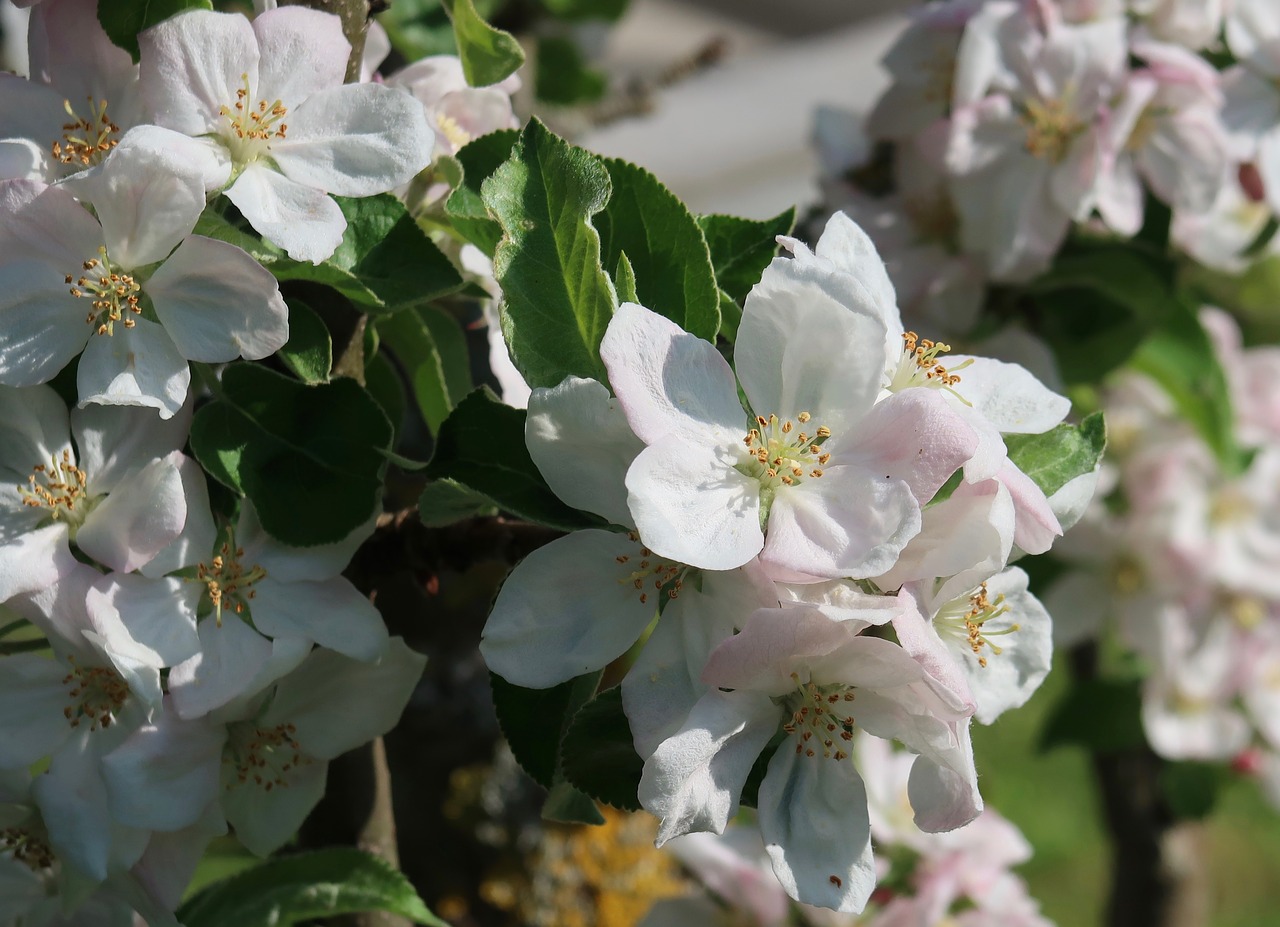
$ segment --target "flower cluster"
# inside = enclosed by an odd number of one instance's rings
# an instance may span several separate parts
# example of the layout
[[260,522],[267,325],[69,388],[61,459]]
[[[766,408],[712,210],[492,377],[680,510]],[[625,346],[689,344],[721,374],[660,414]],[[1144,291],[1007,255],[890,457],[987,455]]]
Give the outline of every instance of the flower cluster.
[[854,757],[867,786],[870,825],[881,882],[862,917],[791,903],[773,875],[758,828],[734,823],[722,835],[692,834],[674,839],[666,845],[706,891],[656,903],[641,927],[678,927],[732,923],[741,927],[781,927],[787,923],[819,927],[1049,927],[1021,879],[1009,869],[1029,859],[1032,850],[1016,827],[989,807],[970,823],[943,835],[923,832],[912,823],[908,792],[912,757],[862,733],[855,738]]
[[1201,320],[1214,337],[1236,412],[1235,430],[1248,458],[1234,469],[1225,468],[1195,429],[1176,415],[1168,398],[1148,380],[1134,374],[1113,385],[1105,399],[1112,431],[1112,449],[1105,471],[1105,490],[1069,540],[1055,552],[1072,566],[1048,591],[1046,599],[1059,605],[1058,641],[1066,645],[1103,633],[1113,633],[1144,659],[1149,671],[1144,683],[1142,718],[1148,741],[1160,755],[1173,759],[1237,761],[1242,772],[1261,775],[1266,792],[1280,805],[1280,729],[1277,725],[1280,690],[1280,581],[1280,392],[1275,384],[1280,355],[1274,347],[1242,348],[1235,323],[1221,311],[1205,309]]
[[[323,262],[341,243],[347,220],[331,195],[364,196],[400,188],[430,163],[436,142],[430,102],[380,82],[342,83],[350,47],[335,16],[293,6],[256,17],[189,11],[140,33],[138,65],[101,30],[94,0],[44,0],[31,12],[30,79],[0,73],[0,616],[0,690],[9,709],[0,723],[0,869],[6,914],[24,924],[139,913],[150,925],[168,924],[207,842],[230,827],[251,851],[266,855],[290,839],[323,792],[328,760],[391,729],[420,677],[425,659],[388,634],[377,609],[341,574],[376,519],[337,543],[298,549],[270,536],[249,500],[213,499],[202,466],[184,453],[199,392],[190,363],[202,364],[203,386],[218,391],[218,363],[271,356],[289,339],[289,313],[274,276],[243,248],[199,232],[206,216],[238,212],[261,237],[297,261]],[[436,129],[464,119],[439,109]]]
[[514,684],[542,689],[603,667],[645,638],[620,691],[636,748],[645,761],[638,799],[661,820],[659,842],[694,831],[721,832],[736,812],[753,765],[768,762],[758,796],[760,826],[774,870],[791,898],[847,912],[862,910],[876,885],[865,787],[852,756],[858,730],[901,742],[914,752],[909,791],[917,825],[928,831],[954,830],[982,812],[969,736],[970,718],[986,723],[1027,700],[1048,671],[1051,653],[1050,617],[1027,589],[1027,575],[1008,564],[1015,551],[1043,553],[1089,499],[1095,474],[1083,474],[1049,498],[1010,458],[1002,434],[1039,434],[1059,425],[1070,405],[1018,365],[949,353],[949,347],[903,329],[892,285],[866,233],[838,212],[812,249],[790,238],[745,301],[731,368],[718,349],[643,306],[627,302],[615,312],[599,348],[610,386],[577,377],[531,393],[526,433],[529,452],[550,487],[568,504],[600,516],[615,527],[579,530],[536,551],[515,568],[498,595],[480,647],[491,669]]
[[[1267,0],[1240,0],[1232,4],[1186,0],[1112,0],[1103,3],[1056,0],[942,0],[923,8],[883,60],[893,83],[868,116],[865,131],[873,141],[893,144],[885,165],[896,189],[887,196],[847,169],[852,157],[841,112],[824,111],[818,131],[832,175],[829,198],[871,228],[901,286],[905,309],[946,316],[956,331],[972,323],[986,282],[1024,282],[1046,269],[1074,224],[1086,223],[1127,237],[1139,232],[1150,200],[1170,208],[1174,243],[1206,265],[1235,270],[1280,201],[1280,167],[1276,131],[1279,22]],[[1237,62],[1220,72],[1202,53]]]

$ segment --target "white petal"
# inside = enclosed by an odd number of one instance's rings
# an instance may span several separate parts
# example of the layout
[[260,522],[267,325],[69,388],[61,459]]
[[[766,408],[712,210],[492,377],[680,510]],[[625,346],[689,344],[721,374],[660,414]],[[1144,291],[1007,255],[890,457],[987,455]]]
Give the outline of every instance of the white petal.
[[773,755],[759,792],[759,824],[774,871],[788,895],[799,901],[847,913],[861,913],[876,885],[865,787],[851,757],[842,761],[798,754],[789,737]]
[[77,369],[77,387],[81,405],[92,403],[149,407],[156,409],[162,418],[172,417],[183,407],[190,382],[190,368],[161,326],[139,318],[131,330],[118,325],[113,335],[93,336],[85,349]]
[[737,372],[754,411],[759,415],[777,414],[781,420],[794,420],[800,411],[813,413],[815,425],[825,425],[836,431],[859,419],[874,402],[883,378],[885,359],[875,347],[886,342],[886,329],[879,306],[869,305],[865,290],[859,280],[815,260],[776,258],[746,298],[734,354]]
[[779,710],[765,695],[743,691],[726,693],[717,691],[706,694],[694,707],[681,730],[663,742],[645,764],[637,795],[645,809],[662,819],[657,840],[658,845],[675,836],[696,831],[722,832],[739,807],[741,790],[759,753],[778,728]]
[[115,570],[129,572],[143,565],[181,533],[186,516],[186,502],[178,469],[180,453],[174,452],[165,458],[153,461],[112,492],[92,510],[76,534],[76,543],[86,554]]
[[254,161],[224,193],[264,238],[281,247],[295,260],[319,263],[332,255],[341,242],[347,223],[338,205],[325,192],[292,180]]
[[198,820],[210,803],[218,798],[223,747],[226,737],[226,727],[201,721],[182,721],[174,712],[162,712],[154,722],[137,730],[120,746],[103,758],[102,767],[113,814],[122,822],[132,826],[151,830],[174,831],[189,826]]
[[[957,392],[1002,433],[1037,434],[1051,429],[1063,420],[1070,410],[1070,400],[1048,389],[1032,374],[1020,365],[987,358],[972,358],[973,362],[962,373]],[[955,368],[971,358],[957,354],[950,367]]]
[[395,725],[422,675],[427,657],[414,651],[398,637],[391,640],[383,658],[374,664],[353,660],[324,649],[317,649],[293,672],[280,681],[273,699],[262,719],[263,727],[285,722],[294,725],[296,739],[305,753],[320,760],[329,760],[386,733]]
[[820,479],[809,478],[795,486],[779,489],[770,511],[763,559],[791,570],[829,578],[864,578],[885,573],[894,563],[906,543],[919,532],[921,524],[920,506],[906,481],[877,475],[853,465],[829,467]]
[[1001,649],[997,654],[993,648],[983,648],[987,666],[978,664],[979,655],[966,647],[957,648],[977,705],[976,718],[981,724],[991,724],[1002,712],[1022,706],[1033,695],[1049,672],[1053,648],[1051,619],[1044,607],[1028,590],[1028,576],[1018,567],[1011,567],[986,582],[992,602],[1002,595],[1007,612],[983,624],[983,633],[1008,631],[1016,626],[1017,630],[993,638],[990,642]]
[[650,577],[643,578],[644,591],[636,589],[630,578],[641,562],[640,545],[625,535],[599,530],[576,531],[530,553],[510,574],[499,593],[482,634],[480,648],[489,669],[513,684],[530,688],[547,688],[607,665],[637,641],[655,617],[661,596]]
[[240,357],[254,361],[269,356],[288,341],[288,311],[274,277],[245,252],[234,245],[201,236],[189,236],[147,282],[145,290],[154,302],[156,314],[182,355],[191,361],[224,362]]
[[278,99],[291,110],[316,91],[342,85],[351,48],[343,33],[340,19],[330,13],[299,7],[280,7],[262,13],[253,20],[252,26],[260,48],[259,81],[255,89],[258,96],[270,102]]
[[0,738],[0,769],[24,769],[46,757],[69,736],[71,730],[62,712],[71,702],[63,679],[67,669],[58,662],[36,654],[17,654],[5,657],[0,664],[0,695],[6,708],[2,727],[4,736]]
[[247,75],[251,89],[257,82],[259,53],[257,40],[249,22],[243,15],[194,10],[170,18],[139,34],[140,60],[140,88],[157,124],[193,136],[218,133],[228,128],[226,117],[219,115],[219,107],[233,105],[243,82],[242,75]]
[[355,552],[374,532],[378,513],[371,512],[368,520],[337,542],[301,548],[284,545],[267,534],[262,527],[252,503],[243,502],[235,531],[237,545],[245,551],[243,561],[261,566],[276,581],[290,583],[294,582],[327,580],[338,576],[348,565]]
[[288,139],[272,143],[271,154],[282,173],[297,183],[330,193],[347,196],[367,196],[391,190],[407,182],[431,162],[435,136],[428,125],[423,107],[409,95],[377,84],[346,84],[313,94],[288,115]]
[[236,616],[225,615],[220,626],[210,617],[199,624],[201,652],[172,669],[168,677],[168,686],[175,710],[180,717],[187,720],[199,717],[249,691],[249,685],[266,664],[271,652],[271,644]]
[[643,543],[662,556],[704,569],[723,570],[739,567],[758,555],[765,541],[760,524],[759,482],[736,471],[724,455],[709,447],[688,444],[681,434],[674,434],[642,451],[628,471],[626,481],[630,509]]
[[321,581],[281,583],[269,576],[254,585],[250,607],[255,627],[266,636],[304,637],[356,660],[375,660],[386,651],[387,633],[380,614],[370,601],[342,576]]
[[56,523],[33,529],[31,518],[11,519],[0,509],[0,603],[16,596],[33,592],[54,584],[74,568],[76,562],[69,549],[66,526]]
[[203,588],[201,584],[176,578],[147,579],[134,574],[112,573],[98,579],[88,593],[86,607],[95,629],[105,636],[113,626],[119,626],[132,640],[153,652],[157,659],[157,666],[171,667],[191,657],[199,651],[200,643],[196,627],[196,608]]
[[953,830],[971,822],[982,812],[984,804],[978,789],[977,779],[973,764],[971,743],[967,732],[968,722],[963,722],[960,752],[967,762],[962,762],[963,772],[938,764],[931,758],[921,755],[913,763],[908,784],[908,795],[914,811],[916,826],[928,833],[939,833]]
[[216,542],[217,532],[210,506],[206,479],[203,470],[195,460],[184,456],[179,461],[179,471],[186,503],[187,514],[181,534],[139,570],[142,575],[153,578],[196,564],[211,556]]
[[79,465],[89,476],[91,493],[96,494],[113,491],[122,481],[151,461],[166,456],[185,445],[191,421],[190,408],[183,409],[182,413],[167,419],[160,418],[153,410],[139,407],[91,405],[71,410],[71,431],[78,451]]
[[682,330],[675,323],[635,303],[623,303],[610,322],[600,346],[600,355],[609,373],[609,381],[634,433],[651,445],[673,431],[685,435],[692,441],[705,441],[709,434],[736,441],[745,436],[747,418],[738,400],[736,381],[732,369],[712,344]]
[[327,762],[314,761],[301,763],[282,775],[285,783],[268,791],[250,780],[242,784],[232,783],[224,794],[223,805],[228,821],[235,830],[237,839],[252,852],[260,856],[267,856],[294,836],[308,814],[324,794]]
[[530,397],[524,437],[531,457],[555,494],[571,506],[601,515],[617,525],[631,526],[631,519],[624,480],[628,467],[644,447],[643,442],[633,434],[619,405],[604,386],[592,380],[570,377],[554,388],[534,390]]

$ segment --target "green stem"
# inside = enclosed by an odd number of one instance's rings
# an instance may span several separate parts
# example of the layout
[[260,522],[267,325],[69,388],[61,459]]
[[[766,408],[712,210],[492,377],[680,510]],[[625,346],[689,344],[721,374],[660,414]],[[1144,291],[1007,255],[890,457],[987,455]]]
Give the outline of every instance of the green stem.
[[24,619],[18,619],[0,628],[0,638],[6,637],[13,632],[29,625],[29,622]]
[[48,649],[50,646],[49,642],[43,638],[39,638],[29,640],[17,641],[6,643],[0,643],[0,655],[5,656]]

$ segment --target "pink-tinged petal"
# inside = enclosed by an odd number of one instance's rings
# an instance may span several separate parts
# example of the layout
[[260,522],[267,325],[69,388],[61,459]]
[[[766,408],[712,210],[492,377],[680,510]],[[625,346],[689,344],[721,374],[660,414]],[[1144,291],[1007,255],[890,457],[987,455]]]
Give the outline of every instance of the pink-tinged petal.
[[746,434],[747,417],[740,404],[733,370],[713,345],[682,330],[675,323],[637,304],[625,303],[618,308],[605,333],[599,350],[613,389],[634,433],[648,444],[654,444],[673,431],[685,436],[692,442],[705,443],[709,436],[737,442]]
[[776,258],[746,299],[735,349],[735,365],[744,390],[756,414],[794,421],[799,412],[813,413],[815,426],[821,424],[835,431],[852,425],[872,405],[881,385],[885,358],[870,346],[885,343],[886,331],[882,308],[872,301],[862,283],[852,275],[835,270],[821,260]]
[[663,594],[653,586],[672,580],[670,575],[644,576],[636,580],[644,587],[638,590],[630,577],[640,572],[641,546],[626,535],[599,530],[576,531],[530,553],[511,573],[498,594],[481,639],[480,650],[490,670],[513,684],[531,688],[546,688],[603,667],[630,648],[653,620]]
[[646,762],[637,793],[643,808],[661,819],[657,841],[659,846],[670,838],[699,830],[721,833],[738,809],[741,792],[754,762],[779,726],[779,709],[767,697],[755,692],[709,692],[694,707],[680,731],[663,742]]
[[324,794],[328,762],[307,761],[301,763],[282,775],[283,783],[268,790],[250,780],[241,783],[233,781],[224,793],[223,806],[228,821],[235,830],[237,839],[254,854],[266,857],[293,837],[311,810]]
[[875,405],[846,441],[838,434],[830,446],[835,464],[854,463],[865,472],[906,482],[921,506],[931,500],[942,485],[976,453],[980,438],[940,391],[916,388],[904,390],[889,396]]
[[295,260],[319,263],[332,255],[341,242],[347,224],[340,207],[323,191],[291,179],[257,162],[249,164],[225,194],[264,238],[281,247]]
[[112,573],[98,578],[90,589],[86,601],[88,616],[95,630],[107,640],[113,632],[121,632],[154,654],[156,667],[171,667],[193,656],[201,649],[196,624],[196,610],[203,588],[201,584],[176,578],[147,579],[136,574]]
[[903,650],[922,667],[928,675],[952,692],[972,711],[976,706],[968,681],[955,655],[935,631],[928,611],[929,607],[919,589],[903,589],[898,596],[905,609],[894,619],[893,626]]
[[292,180],[309,187],[344,196],[367,196],[386,191],[408,182],[432,161],[435,138],[420,104],[406,94],[377,84],[349,84],[314,94],[290,114],[287,139],[273,143],[270,151],[281,172]]
[[1042,490],[1009,460],[1005,462],[996,477],[1009,491],[1014,503],[1015,513],[1014,543],[1025,552],[1032,554],[1044,553],[1063,532],[1058,520]]
[[983,579],[999,571],[1009,559],[1014,537],[1015,514],[1013,500],[999,480],[988,480],[977,484],[961,484],[950,498],[924,509],[922,530],[906,547],[894,567],[876,582],[881,589],[892,590],[912,581],[947,578],[931,597],[934,601],[946,601],[972,588]]
[[202,716],[243,694],[249,694],[249,685],[267,663],[271,653],[271,643],[233,614],[224,615],[220,626],[211,616],[199,624],[201,652],[170,670],[168,686],[174,709],[181,718],[189,720]]
[[147,282],[145,290],[152,299],[158,317],[181,354],[189,360],[218,363],[241,357],[251,360],[263,359],[278,350],[288,339],[288,310],[273,276],[244,251],[234,245],[201,236],[189,236]]
[[345,578],[339,577],[321,581],[284,583],[276,581],[269,575],[255,584],[250,608],[255,627],[267,636],[303,637],[357,660],[376,660],[385,653],[388,638],[386,628],[379,613],[372,603]]
[[778,585],[777,594],[783,603],[793,603],[813,607],[832,620],[847,623],[858,632],[868,627],[884,625],[891,621],[901,610],[901,606],[895,598],[883,595],[873,595],[863,592],[853,583],[846,580],[834,580],[800,585]]
[[194,566],[212,555],[217,536],[217,530],[210,506],[206,479],[202,468],[194,459],[183,456],[178,463],[183,490],[187,503],[187,515],[181,534],[139,570],[147,578],[158,578],[185,567]]
[[1070,400],[1048,389],[1035,376],[1020,365],[987,358],[972,358],[957,354],[949,366],[953,368],[972,360],[962,372],[957,392],[1002,433],[1035,434],[1047,431],[1061,422],[1070,410]]
[[62,185],[80,199],[91,202],[100,221],[110,261],[126,271],[162,260],[192,231],[205,206],[205,176],[213,167],[208,147],[178,133],[155,126],[143,126],[128,132],[99,168],[76,175]]
[[266,728],[285,723],[292,724],[297,742],[304,753],[318,760],[330,760],[388,732],[397,722],[421,677],[427,658],[408,647],[401,638],[391,638],[383,657],[375,664],[353,660],[326,649],[315,649],[298,668],[280,681],[272,701],[262,718],[261,725]]
[[635,458],[644,448],[644,443],[633,434],[617,401],[611,397],[605,387],[593,380],[570,377],[554,388],[534,390],[530,397],[524,437],[531,457],[555,494],[571,506],[598,514],[619,525],[631,526],[625,482],[626,472]]
[[983,811],[984,803],[978,789],[977,776],[973,764],[972,749],[967,721],[961,723],[960,745],[958,751],[960,770],[943,765],[924,755],[917,756],[911,770],[908,786],[908,796],[915,814],[915,825],[927,833],[940,833],[954,830],[971,822]]
[[699,676],[714,646],[734,635],[738,625],[757,608],[776,604],[777,591],[756,561],[736,571],[702,573],[700,589],[687,585],[678,598],[668,602],[658,623],[622,683],[622,698],[636,748],[642,757],[649,757],[663,740],[675,734],[706,689]]
[[178,468],[182,454],[174,452],[165,458],[152,461],[112,492],[90,512],[76,534],[76,545],[95,560],[121,572],[130,572],[144,564],[180,535],[186,516],[186,501]]
[[199,820],[209,804],[218,798],[223,747],[226,739],[226,726],[201,721],[183,721],[173,711],[162,711],[152,722],[133,733],[125,742],[103,758],[102,767],[113,815],[124,824],[150,830],[173,831],[187,827]]
[[132,329],[117,327],[113,336],[93,336],[81,357],[77,372],[77,386],[81,405],[92,403],[146,407],[156,409],[161,418],[172,417],[183,408],[190,382],[190,368],[160,325],[139,318]]
[[156,124],[193,136],[229,132],[227,117],[219,115],[220,106],[233,106],[246,74],[251,88],[258,83],[259,53],[257,38],[248,20],[243,15],[194,10],[171,18],[139,34],[140,60],[140,89]]
[[333,14],[305,8],[289,6],[269,10],[254,18],[252,25],[260,50],[258,82],[255,88],[256,95],[269,103],[278,99],[291,111],[310,95],[321,90],[342,85],[351,48],[343,33],[340,18]]
[[189,405],[171,418],[162,419],[149,409],[125,406],[90,405],[72,410],[70,417],[71,431],[78,453],[79,466],[90,476],[92,494],[112,491],[122,480],[148,462],[182,448],[186,443],[191,421],[191,409]]
[[798,901],[847,913],[861,913],[878,881],[872,854],[866,790],[851,757],[842,761],[796,753],[789,738],[775,751],[760,789],[758,810],[760,829],[776,875],[787,894]]
[[808,478],[796,485],[779,490],[771,507],[762,559],[792,571],[828,578],[866,578],[884,573],[893,565],[904,546],[921,529],[920,504],[905,481],[866,470],[859,465],[829,467],[821,478]]
[[760,482],[738,472],[724,454],[704,445],[690,445],[681,434],[672,434],[639,454],[627,473],[628,503],[643,544],[664,557],[704,569],[727,570],[742,566],[761,552],[765,539],[760,526]]

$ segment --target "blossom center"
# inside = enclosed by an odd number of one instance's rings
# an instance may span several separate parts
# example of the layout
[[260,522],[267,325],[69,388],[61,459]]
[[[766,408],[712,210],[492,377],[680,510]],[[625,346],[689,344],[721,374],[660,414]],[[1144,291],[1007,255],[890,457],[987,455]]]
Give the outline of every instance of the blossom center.
[[796,753],[814,758],[820,749],[823,757],[837,761],[847,758],[854,734],[855,720],[852,714],[845,714],[851,710],[855,695],[853,688],[842,686],[820,686],[812,682],[800,684],[798,674],[792,673],[792,679],[796,682],[797,692],[788,698],[787,707],[792,709],[791,719],[782,725],[785,732],[796,737]]
[[296,739],[296,727],[291,723],[284,723],[265,728],[258,726],[251,721],[233,723],[228,726],[228,739],[224,754],[224,764],[229,764],[238,783],[242,785],[251,782],[267,791],[288,786],[286,774],[297,767],[312,762],[311,758],[303,752]]
[[1061,100],[1031,100],[1023,104],[1022,119],[1026,128],[1025,148],[1033,156],[1043,158],[1056,164],[1064,159],[1073,140],[1085,127],[1084,123],[1068,109],[1067,105]]
[[[681,577],[683,566],[657,556],[648,548],[640,544],[638,555],[625,554],[617,556],[615,561],[630,571],[616,581],[620,584],[633,586],[638,593],[641,604],[647,604],[650,587],[660,594],[665,586],[667,596],[671,599],[677,598],[684,582]],[[639,535],[630,531],[627,536],[639,545]]]
[[71,121],[62,125],[63,136],[52,143],[51,150],[55,159],[64,164],[86,167],[99,163],[118,143],[120,127],[110,119],[107,100],[98,100],[88,97],[88,116],[81,116],[72,107],[70,100],[64,100],[64,108]]
[[761,485],[762,506],[767,507],[768,502],[780,487],[795,485],[809,478],[821,478],[832,455],[821,447],[833,432],[826,426],[817,426],[812,433],[799,429],[812,421],[810,412],[802,411],[797,416],[798,425],[790,420],[781,420],[775,415],[757,417],[757,427],[749,430],[743,440],[748,456],[747,461],[737,467],[739,471],[758,480]]
[[1255,515],[1257,510],[1256,502],[1238,486],[1230,485],[1217,490],[1212,496],[1208,515],[1210,524],[1219,527],[1240,523],[1246,521]]
[[955,600],[942,608],[934,618],[934,624],[939,633],[961,641],[978,657],[978,664],[985,668],[988,664],[984,648],[997,657],[1004,651],[989,638],[1014,633],[1021,628],[1016,623],[997,631],[985,630],[985,623],[1010,612],[1003,595],[997,595],[994,600],[990,599],[985,581],[966,599]]
[[472,136],[461,125],[455,118],[443,113],[436,113],[435,120],[438,130],[455,150],[464,146],[472,140]]
[[51,456],[49,464],[35,464],[26,486],[19,485],[17,489],[24,505],[39,509],[49,509],[49,517],[54,520],[62,520],[75,527],[82,523],[88,509],[87,474],[76,466],[70,451],[64,449],[61,456]]
[[68,687],[69,703],[63,708],[63,714],[72,728],[77,728],[83,723],[88,724],[90,731],[108,728],[128,698],[129,688],[126,682],[112,669],[105,667],[80,667],[73,656],[68,656],[71,669],[61,682]]
[[56,861],[56,857],[46,842],[22,827],[7,827],[0,830],[0,854],[7,855],[37,872],[52,868]]
[[135,278],[112,265],[105,248],[100,245],[97,257],[84,261],[82,265],[83,273],[78,276],[71,274],[64,275],[65,283],[72,284],[69,291],[72,296],[90,300],[91,308],[85,322],[96,327],[96,334],[113,336],[115,323],[120,323],[129,330],[135,326],[134,316],[142,312],[139,302],[141,287]]
[[915,331],[903,332],[903,350],[896,367],[892,371],[886,389],[895,392],[914,387],[926,387],[944,390],[969,405],[955,388],[962,380],[957,372],[973,364],[973,358],[969,358],[950,369],[940,362],[940,357],[951,351],[951,346],[944,343],[920,338]]
[[228,120],[228,138],[234,160],[242,164],[256,159],[269,150],[271,141],[286,139],[288,126],[283,120],[288,110],[278,98],[271,102],[261,99],[255,104],[251,102],[252,94],[248,74],[243,72],[241,86],[236,92],[236,101],[230,105],[222,105],[218,112]]
[[239,615],[243,613],[246,606],[256,595],[255,584],[267,576],[267,571],[256,564],[247,569],[241,562],[245,551],[240,547],[233,548],[230,542],[225,542],[207,564],[203,562],[198,565],[195,580],[204,584],[215,613],[217,625],[221,626],[223,608],[229,608]]

